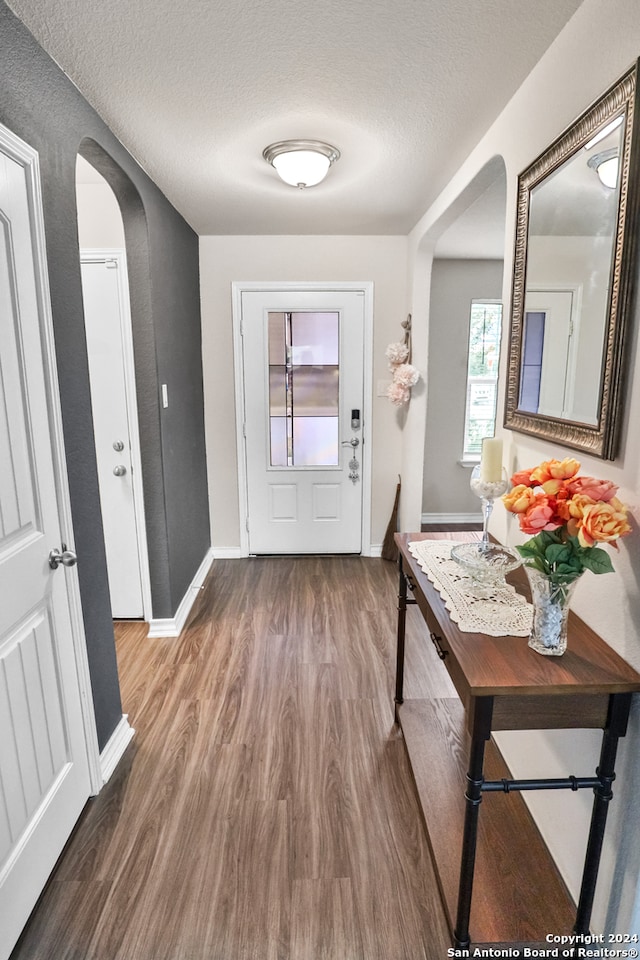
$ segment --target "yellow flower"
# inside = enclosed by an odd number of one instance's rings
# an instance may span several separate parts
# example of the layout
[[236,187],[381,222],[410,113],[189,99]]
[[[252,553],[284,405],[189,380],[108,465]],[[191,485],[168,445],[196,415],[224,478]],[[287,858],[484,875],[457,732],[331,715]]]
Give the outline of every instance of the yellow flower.
[[514,487],[507,493],[503,495],[502,500],[507,510],[513,513],[523,513],[528,510],[536,496],[533,489],[523,484],[521,484]]
[[572,497],[559,501],[557,507],[559,515],[566,520],[573,519],[581,521],[586,507],[594,505],[595,501],[591,498],[582,494],[577,494]]
[[578,521],[578,538],[582,547],[591,547],[597,542],[611,542],[631,532],[631,527],[628,522],[626,507],[615,497],[610,501],[600,501],[584,505],[582,509],[582,517]]

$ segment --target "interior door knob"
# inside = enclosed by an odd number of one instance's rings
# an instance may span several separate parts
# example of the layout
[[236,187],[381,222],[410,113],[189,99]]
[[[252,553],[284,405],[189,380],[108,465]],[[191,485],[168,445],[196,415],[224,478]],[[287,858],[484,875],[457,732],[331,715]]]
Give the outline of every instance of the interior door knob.
[[118,477],[124,476],[127,471],[125,466],[121,464],[118,465],[113,468],[113,474]]
[[120,452],[124,450],[124,442],[120,440],[117,440],[112,443],[113,448],[116,452]]
[[76,565],[77,561],[77,556],[74,551],[67,549],[66,545],[62,543],[62,552],[56,548],[51,550],[48,557],[49,566],[53,569],[57,569],[60,564],[69,567]]

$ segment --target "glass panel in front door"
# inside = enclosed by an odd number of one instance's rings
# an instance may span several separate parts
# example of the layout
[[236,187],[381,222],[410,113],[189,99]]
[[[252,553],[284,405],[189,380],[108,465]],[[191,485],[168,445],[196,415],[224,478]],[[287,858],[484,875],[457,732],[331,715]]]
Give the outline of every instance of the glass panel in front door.
[[301,312],[268,312],[270,463],[272,467],[338,466],[339,460],[339,312]]

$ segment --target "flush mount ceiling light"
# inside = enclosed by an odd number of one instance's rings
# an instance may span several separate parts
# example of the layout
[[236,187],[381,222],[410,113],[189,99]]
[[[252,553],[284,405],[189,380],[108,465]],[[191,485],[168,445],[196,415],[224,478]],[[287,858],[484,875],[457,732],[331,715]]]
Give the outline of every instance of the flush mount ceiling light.
[[589,167],[595,170],[603,185],[611,189],[615,188],[617,184],[619,161],[618,151],[616,147],[594,155],[587,162]]
[[340,151],[332,145],[317,140],[290,140],[273,143],[263,150],[263,158],[274,167],[282,180],[290,185],[302,188],[316,185],[324,179],[330,167],[340,156]]

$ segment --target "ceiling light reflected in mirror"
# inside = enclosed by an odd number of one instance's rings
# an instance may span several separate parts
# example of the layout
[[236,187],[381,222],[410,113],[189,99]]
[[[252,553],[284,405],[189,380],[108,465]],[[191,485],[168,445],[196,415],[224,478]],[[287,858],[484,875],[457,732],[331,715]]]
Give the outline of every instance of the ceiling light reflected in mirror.
[[619,162],[618,148],[613,148],[594,155],[588,159],[588,166],[595,170],[602,184],[607,188],[614,189],[617,185]]

